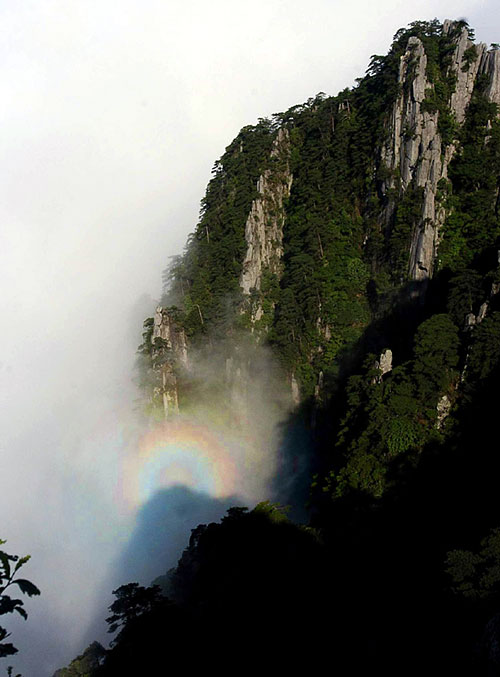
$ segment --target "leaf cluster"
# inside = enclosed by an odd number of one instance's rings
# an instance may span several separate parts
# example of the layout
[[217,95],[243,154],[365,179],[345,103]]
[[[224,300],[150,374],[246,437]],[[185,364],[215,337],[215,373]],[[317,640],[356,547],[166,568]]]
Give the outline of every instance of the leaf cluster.
[[[11,597],[10,594],[6,594],[6,590],[15,586],[22,593],[30,597],[40,595],[40,591],[33,583],[26,579],[16,577],[19,571],[30,559],[29,555],[21,557],[15,555],[11,555],[0,549],[0,615],[3,615],[16,612],[26,620],[28,615],[24,607],[24,601],[20,599]],[[13,644],[4,640],[8,638],[9,634],[6,629],[0,626],[0,658],[17,653],[17,650]],[[7,542],[0,539],[0,546]]]

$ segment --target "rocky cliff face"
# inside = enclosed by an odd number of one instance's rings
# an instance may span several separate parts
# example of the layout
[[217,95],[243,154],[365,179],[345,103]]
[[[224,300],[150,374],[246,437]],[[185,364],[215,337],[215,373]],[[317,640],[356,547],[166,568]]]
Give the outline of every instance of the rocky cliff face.
[[[167,417],[178,410],[179,370],[187,367],[187,336],[196,350],[210,352],[215,340],[218,354],[223,353],[221,372],[230,400],[239,388],[243,392],[251,377],[248,344],[270,342],[284,369],[294,403],[310,398],[324,402],[323,391],[335,380],[338,366],[399,287],[409,281],[425,283],[437,272],[439,251],[445,268],[449,218],[465,189],[455,182],[457,164],[467,150],[471,104],[500,103],[500,52],[473,43],[463,22],[418,22],[399,32],[387,57],[382,57],[357,87],[330,98],[322,95],[242,130],[216,165],[214,179],[209,183],[200,221],[172,277],[177,292],[167,300],[178,308],[159,308],[152,320],[151,357],[156,378],[154,397]],[[491,245],[495,237],[489,221],[475,241],[467,218],[462,218],[450,246],[461,263],[464,250]],[[496,147],[494,114],[486,104],[488,118],[481,124],[479,150]],[[379,359],[382,376],[391,372],[390,350]],[[374,346],[379,356],[383,343]]]
[[[469,38],[468,31],[464,27],[456,41],[456,45],[453,53],[450,67],[450,71],[456,76],[456,83],[455,90],[451,96],[451,109],[455,116],[457,123],[461,125],[464,122],[467,108],[470,102],[472,94],[478,73],[483,71],[484,64],[488,59],[487,47],[483,42],[476,46]],[[450,21],[445,21],[443,27],[443,34],[449,34],[453,29],[454,23]],[[467,52],[472,56],[467,60]],[[488,67],[485,72],[490,72]]]
[[489,83],[486,89],[486,94],[490,101],[500,106],[500,50],[497,49],[489,52],[484,51],[482,55],[480,67],[480,74],[486,74],[489,78]]
[[[283,270],[283,230],[285,219],[285,201],[289,196],[292,183],[292,177],[289,164],[291,147],[289,132],[285,127],[274,131],[274,140],[267,158],[266,167],[261,173],[256,184],[257,195],[253,200],[243,228],[246,247],[239,282],[243,300],[239,305],[240,313],[245,313],[249,318],[252,331],[263,316],[265,302],[272,317],[273,303],[268,301],[266,285],[272,277],[278,283]],[[179,412],[179,391],[182,379],[181,373],[186,374],[189,368],[187,333],[178,320],[178,309],[158,306],[154,316],[149,320],[150,328],[146,349],[152,374],[150,392],[150,399],[154,417],[169,418]],[[245,407],[246,394],[252,377],[251,350],[247,344],[243,347],[236,336],[217,339],[217,357],[225,356],[224,382],[227,389],[227,402],[241,410]],[[203,326],[203,309],[200,304],[195,305]],[[196,363],[190,376],[196,381],[199,376]],[[206,246],[211,247],[210,237],[206,238]],[[203,354],[203,346],[198,343],[197,347]],[[243,143],[238,151],[243,153]],[[203,355],[202,360],[206,362],[207,357]]]
[[153,390],[153,401],[161,402],[165,419],[167,419],[179,411],[178,373],[180,368],[188,368],[187,342],[185,332],[177,323],[169,310],[158,306],[153,319],[153,329],[151,337],[151,353],[153,370],[156,375],[155,384]]
[[259,294],[251,301],[250,294],[261,291],[263,276],[266,273],[273,275],[279,280],[282,273],[283,239],[283,230],[285,219],[284,200],[289,197],[293,179],[289,167],[290,151],[290,142],[288,130],[282,127],[278,132],[271,151],[272,166],[264,171],[257,183],[258,198],[254,199],[245,226],[245,239],[247,246],[240,281],[241,290],[247,298],[246,306],[250,306],[251,319],[253,323],[261,319],[263,314],[262,300]]
[[[436,85],[429,77],[428,60],[422,41],[416,35],[409,38],[406,51],[400,60],[398,83],[400,87],[400,94],[395,103],[391,114],[388,139],[382,149],[381,156],[382,163],[390,170],[391,178],[384,183],[383,190],[388,197],[388,204],[384,211],[383,219],[388,225],[393,217],[396,202],[394,196],[404,194],[411,184],[423,191],[420,219],[414,226],[411,240],[408,272],[411,280],[422,281],[432,276],[436,258],[441,228],[447,215],[438,198],[438,183],[446,178],[449,164],[457,150],[455,143],[445,143],[440,132],[439,117],[444,114],[432,103]],[[500,103],[500,52],[494,51],[488,52],[485,44],[474,45],[465,27],[454,39],[455,45],[447,75],[454,77],[455,82],[449,103],[451,116],[458,125],[463,124],[478,75],[486,75],[489,83],[485,91],[489,101]],[[449,35],[455,28],[455,22],[446,21],[443,26],[443,35]]]

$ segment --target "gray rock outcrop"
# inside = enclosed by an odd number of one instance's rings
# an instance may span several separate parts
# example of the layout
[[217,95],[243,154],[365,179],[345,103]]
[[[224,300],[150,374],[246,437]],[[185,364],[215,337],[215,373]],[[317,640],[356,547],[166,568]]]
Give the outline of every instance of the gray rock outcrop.
[[[438,199],[438,184],[441,179],[446,179],[449,164],[457,149],[454,143],[444,145],[438,128],[439,112],[424,103],[435,87],[427,75],[427,56],[422,42],[417,36],[412,36],[400,61],[398,81],[401,92],[394,105],[391,113],[389,137],[381,152],[381,162],[389,170],[390,178],[385,181],[382,190],[387,195],[397,193],[401,196],[411,184],[423,191],[423,199],[420,219],[414,226],[410,247],[408,276],[411,280],[422,281],[432,276],[439,243],[440,229],[446,217],[446,211]],[[450,68],[456,79],[456,85],[449,102],[451,114],[459,125],[463,123],[478,75],[485,74],[490,80],[485,92],[490,101],[500,104],[500,51],[488,51],[485,44],[476,45],[468,38],[468,29],[464,28],[456,38]],[[384,223],[389,224],[393,218],[396,202],[390,197],[383,215]],[[443,31],[446,35],[456,26],[454,22],[444,21]]]
[[436,425],[437,429],[441,429],[444,425],[444,423],[450,412],[452,404],[450,400],[445,393],[438,401],[437,406],[437,418]]
[[186,336],[184,330],[179,327],[172,316],[171,311],[158,305],[154,317],[153,330],[151,338],[153,371],[157,374],[157,383],[153,390],[153,400],[161,399],[165,418],[167,419],[179,411],[179,400],[177,370],[178,366],[188,368],[188,357]]
[[[250,296],[252,290],[260,291],[264,270],[280,277],[282,272],[283,240],[283,229],[285,217],[284,200],[289,197],[292,183],[292,176],[289,165],[290,145],[288,129],[280,128],[274,141],[271,153],[272,166],[264,171],[257,183],[258,196],[253,201],[245,226],[245,238],[247,245],[240,281],[240,286],[245,296]],[[258,321],[262,316],[262,304],[258,302],[251,307],[252,322]]]
[[393,367],[392,360],[393,362],[393,355],[391,349],[386,349],[382,351],[382,352],[378,360],[375,360],[374,367],[380,373],[373,379],[372,384],[381,383],[384,375],[391,372]]
[[[460,124],[464,123],[467,108],[470,102],[478,73],[484,67],[483,64],[487,48],[483,42],[476,46],[469,38],[467,28],[464,28],[460,34],[456,41],[456,47],[452,57],[451,70],[457,78],[456,83],[455,90],[452,94],[450,104],[456,120]],[[448,20],[443,23],[443,33],[448,35],[454,26],[454,22]],[[475,53],[469,63],[463,58],[467,51],[472,49]]]
[[171,311],[160,306],[155,310],[152,338],[153,344],[155,339],[159,338],[165,341],[172,352],[173,357],[185,367],[188,367],[188,355],[186,335],[183,329],[179,327],[172,315]]
[[392,372],[392,365],[393,355],[391,349],[387,349],[382,352],[379,361],[379,367],[382,377],[387,373]]
[[485,74],[489,76],[489,83],[485,92],[488,99],[493,103],[495,103],[500,107],[500,49],[482,52],[481,64],[479,70],[480,74]]

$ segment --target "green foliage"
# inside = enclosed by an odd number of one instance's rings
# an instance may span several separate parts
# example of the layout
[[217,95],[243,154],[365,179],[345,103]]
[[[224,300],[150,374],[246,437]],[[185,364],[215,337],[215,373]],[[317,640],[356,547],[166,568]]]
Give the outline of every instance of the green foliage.
[[458,330],[448,314],[436,314],[420,325],[415,336],[414,361],[413,371],[417,393],[421,402],[431,408],[435,408],[439,396],[457,377],[456,369],[459,361],[459,344]]
[[391,419],[389,423],[389,429],[387,437],[387,445],[389,453],[392,456],[402,453],[416,446],[420,440],[418,427],[414,421],[402,417]]
[[143,343],[138,347],[136,355],[136,365],[135,363],[137,378],[136,383],[141,390],[145,390],[150,388],[152,383],[152,356],[151,352],[154,318],[147,318],[142,325],[144,330],[142,335]]
[[440,266],[456,270],[470,265],[474,254],[493,244],[500,235],[500,225],[497,201],[498,179],[500,172],[500,123],[497,118],[496,105],[488,101],[482,91],[484,84],[479,77],[468,109],[465,122],[459,134],[460,146],[449,167],[449,177],[451,181],[452,191],[444,202],[448,215],[443,228],[443,238],[439,250]]
[[382,382],[374,382],[374,375],[370,368],[364,380],[359,381],[354,376],[349,387],[358,391],[355,398],[351,389],[350,403],[352,407],[344,420],[342,432],[337,443],[346,458],[346,463],[339,473],[341,481],[334,495],[339,497],[349,488],[368,492],[379,498],[386,488],[386,464],[394,456],[404,453],[420,444],[422,440],[421,424],[418,419],[419,409],[413,382],[408,375],[408,367],[398,367]]
[[274,309],[279,299],[280,290],[279,279],[277,273],[272,273],[268,270],[264,270],[262,274],[261,283],[261,288],[260,293],[255,292],[255,298],[250,300],[250,308],[254,307],[258,303],[262,311],[262,317],[253,323],[254,330],[257,332],[262,331],[267,333],[272,325],[274,318]]
[[336,475],[334,471],[330,471],[325,485],[323,491],[338,499],[350,491],[366,492],[375,498],[380,498],[383,494],[386,487],[386,469],[384,465],[378,457],[365,451],[354,451],[345,465]]
[[463,55],[463,60],[462,71],[467,72],[472,64],[478,57],[477,47],[474,45],[472,45],[466,49]]
[[472,269],[465,269],[458,272],[450,281],[450,289],[447,306],[450,315],[457,326],[463,327],[466,315],[471,312],[475,313],[484,299],[483,278],[480,273]]
[[[20,592],[30,597],[40,595],[40,591],[33,583],[26,579],[17,578],[18,571],[31,559],[29,555],[21,557],[9,554],[4,551],[0,551],[0,615],[16,612],[26,620],[28,615],[24,607],[24,601],[19,599],[13,598],[4,592],[9,588],[16,585]],[[6,629],[0,626],[0,658],[14,654],[18,651],[12,643],[3,641],[10,636]],[[0,539],[0,545],[3,545],[6,541]]]
[[[163,303],[180,307],[180,321],[194,341],[208,332],[221,338],[252,328],[256,340],[269,340],[288,372],[296,375],[304,398],[313,395],[320,371],[334,381],[339,370],[339,357],[356,344],[378,309],[372,299],[381,304],[408,276],[408,251],[412,234],[421,221],[423,189],[411,184],[404,193],[398,194],[398,176],[377,160],[388,133],[390,109],[401,91],[398,79],[400,60],[407,49],[409,37],[416,36],[422,41],[427,57],[427,75],[430,83],[422,109],[436,114],[443,146],[456,141],[459,130],[448,105],[456,83],[450,66],[456,40],[467,23],[455,22],[447,35],[443,33],[440,21],[417,21],[397,32],[387,56],[373,55],[366,73],[352,90],[346,89],[332,98],[321,93],[304,103],[242,130],[216,165],[201,208],[200,221],[182,257],[173,257],[165,273],[166,288]],[[245,223],[256,192],[256,181],[264,170],[284,161],[269,154],[278,129],[287,129],[291,143],[289,163],[293,176],[291,194],[285,206],[283,276],[264,271],[260,290],[253,290],[244,305],[238,283],[246,246],[244,235]],[[449,213],[440,250],[441,266],[454,265],[470,247],[469,224],[464,228],[464,214],[455,208],[457,197],[454,184],[448,183],[440,187],[440,200]],[[378,218],[388,199],[395,202],[394,221],[384,230]],[[415,64],[410,60],[405,87],[410,87]],[[393,194],[382,195],[381,185],[393,183]],[[469,65],[476,52],[469,47],[463,61]],[[369,303],[367,288],[377,291]],[[263,311],[259,320],[255,322],[255,310]],[[475,129],[475,118],[469,124]]]
[[[456,81],[456,75],[450,70],[451,56],[455,48],[454,30],[450,34],[430,37],[423,40],[427,58],[427,76],[432,84],[426,91],[426,96],[421,106],[421,110],[431,114],[438,113],[438,130],[444,147],[453,142],[458,132],[458,126],[450,108],[450,98],[455,89]],[[466,59],[470,59],[472,52],[468,51]]]
[[94,677],[98,668],[101,666],[107,653],[100,643],[94,642],[87,647],[83,653],[72,660],[68,667],[62,668],[58,670],[54,673],[53,677]]
[[270,341],[277,349],[286,367],[294,371],[306,396],[312,394],[318,372],[331,370],[339,350],[358,339],[370,317],[365,292],[370,273],[362,251],[364,224],[352,191],[353,182],[364,183],[354,160],[353,145],[358,129],[351,92],[346,91],[335,97],[310,101],[307,107],[293,113],[293,144],[300,161],[295,170],[284,233],[285,269],[280,285],[280,294],[275,313],[275,322],[270,334]]
[[339,498],[352,490],[363,491],[377,498],[381,497],[388,487],[387,475],[390,464],[398,457],[422,449],[424,445],[436,436],[437,403],[440,396],[451,391],[457,378],[457,369],[459,358],[459,340],[457,328],[448,315],[436,314],[421,324],[416,331],[412,360],[395,368],[381,379],[379,370],[375,368],[375,356],[371,355],[366,358],[364,374],[351,376],[347,388],[347,412],[341,423],[336,445],[336,466],[328,475],[322,490],[334,498]]
[[423,198],[424,194],[423,188],[410,184],[404,194],[397,207],[393,226],[390,237],[389,246],[390,258],[392,265],[392,277],[399,282],[406,280],[408,275],[408,255],[411,238],[414,230],[417,226],[421,219]]
[[268,120],[262,120],[255,126],[245,127],[227,148],[223,156],[214,166],[213,175],[201,204],[200,219],[195,231],[190,237],[184,255],[174,259],[165,272],[164,280],[167,284],[165,303],[169,305],[174,303],[182,309],[182,322],[189,335],[196,337],[205,332],[207,326],[223,335],[230,330],[238,314],[237,309],[242,300],[238,284],[245,250],[244,227],[252,202],[257,194],[257,180],[270,161],[270,152],[275,133],[273,126]]
[[[243,129],[217,164],[202,205],[200,221],[182,256],[172,259],[165,278],[168,288],[164,301],[180,306],[180,321],[195,341],[208,332],[228,338],[253,328],[253,339],[269,341],[288,373],[298,379],[303,399],[312,398],[320,381],[343,388],[342,378],[348,378],[346,407],[337,407],[332,459],[326,462],[327,493],[337,497],[354,488],[379,497],[387,490],[391,467],[412,462],[431,441],[442,441],[446,434],[437,418],[437,406],[444,394],[453,405],[458,397],[459,365],[465,353],[459,332],[465,315],[484,301],[485,285],[472,260],[500,235],[495,199],[498,182],[500,135],[495,106],[485,99],[486,80],[479,76],[464,125],[459,128],[450,110],[450,100],[457,82],[451,66],[456,43],[467,23],[459,20],[445,34],[440,21],[417,21],[397,32],[387,56],[373,55],[365,76],[333,98],[320,93],[303,104]],[[359,361],[367,353],[363,341],[401,300],[397,290],[407,281],[410,241],[422,221],[423,188],[413,182],[402,192],[398,174],[379,161],[390,127],[390,112],[398,96],[408,96],[417,62],[410,56],[403,90],[398,82],[400,63],[413,35],[422,41],[427,59],[428,88],[421,110],[435,116],[444,147],[453,142],[458,149],[449,169],[449,178],[439,181],[437,199],[447,214],[439,251],[439,269],[451,268],[447,307],[443,299],[425,311],[405,340],[399,364],[382,379],[374,370],[375,356],[365,359],[364,371],[353,374],[346,358],[356,347]],[[290,195],[284,206],[283,274],[264,271],[260,285],[244,303],[238,285],[245,250],[244,229],[259,175],[281,159],[271,157],[270,150],[279,128],[287,130],[291,144],[289,162],[294,177]],[[482,339],[491,323],[485,322],[471,355],[473,375]],[[467,48],[462,65],[468,69],[478,54],[474,47]],[[379,216],[390,203],[394,206],[391,222],[383,225]],[[154,352],[156,360],[169,359],[158,345]],[[255,309],[263,310],[261,319],[255,322]],[[409,139],[416,130],[408,129],[404,132]]]
[[457,136],[459,128],[453,113],[448,108],[443,108],[440,112],[438,123],[438,130],[442,140],[443,146],[445,147],[453,142]]
[[475,553],[467,550],[454,550],[447,553],[446,564],[446,572],[451,578],[453,592],[469,599],[485,599],[495,596],[497,599],[500,592],[500,527],[491,530],[487,537],[481,540],[479,552]]
[[492,313],[490,317],[485,318],[481,324],[475,329],[467,365],[466,375],[468,384],[478,383],[488,378],[500,365],[500,312],[497,311]]
[[254,509],[254,513],[266,515],[271,522],[278,524],[284,522],[289,522],[287,515],[289,511],[289,506],[282,506],[267,500],[259,503]]

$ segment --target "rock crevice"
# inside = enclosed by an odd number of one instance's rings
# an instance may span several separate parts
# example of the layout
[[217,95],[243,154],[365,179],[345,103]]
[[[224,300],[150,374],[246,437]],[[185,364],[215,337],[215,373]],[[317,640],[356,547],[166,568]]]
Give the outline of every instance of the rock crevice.
[[[272,166],[264,171],[257,181],[258,196],[253,201],[245,226],[245,238],[247,245],[240,281],[240,286],[244,295],[249,297],[253,290],[260,291],[264,272],[268,272],[280,278],[282,271],[283,241],[283,230],[285,218],[284,200],[289,197],[292,183],[292,176],[289,165],[290,151],[290,140],[287,128],[280,128],[274,141],[271,153]],[[251,309],[252,321],[258,321],[262,316],[262,303],[256,302]]]

